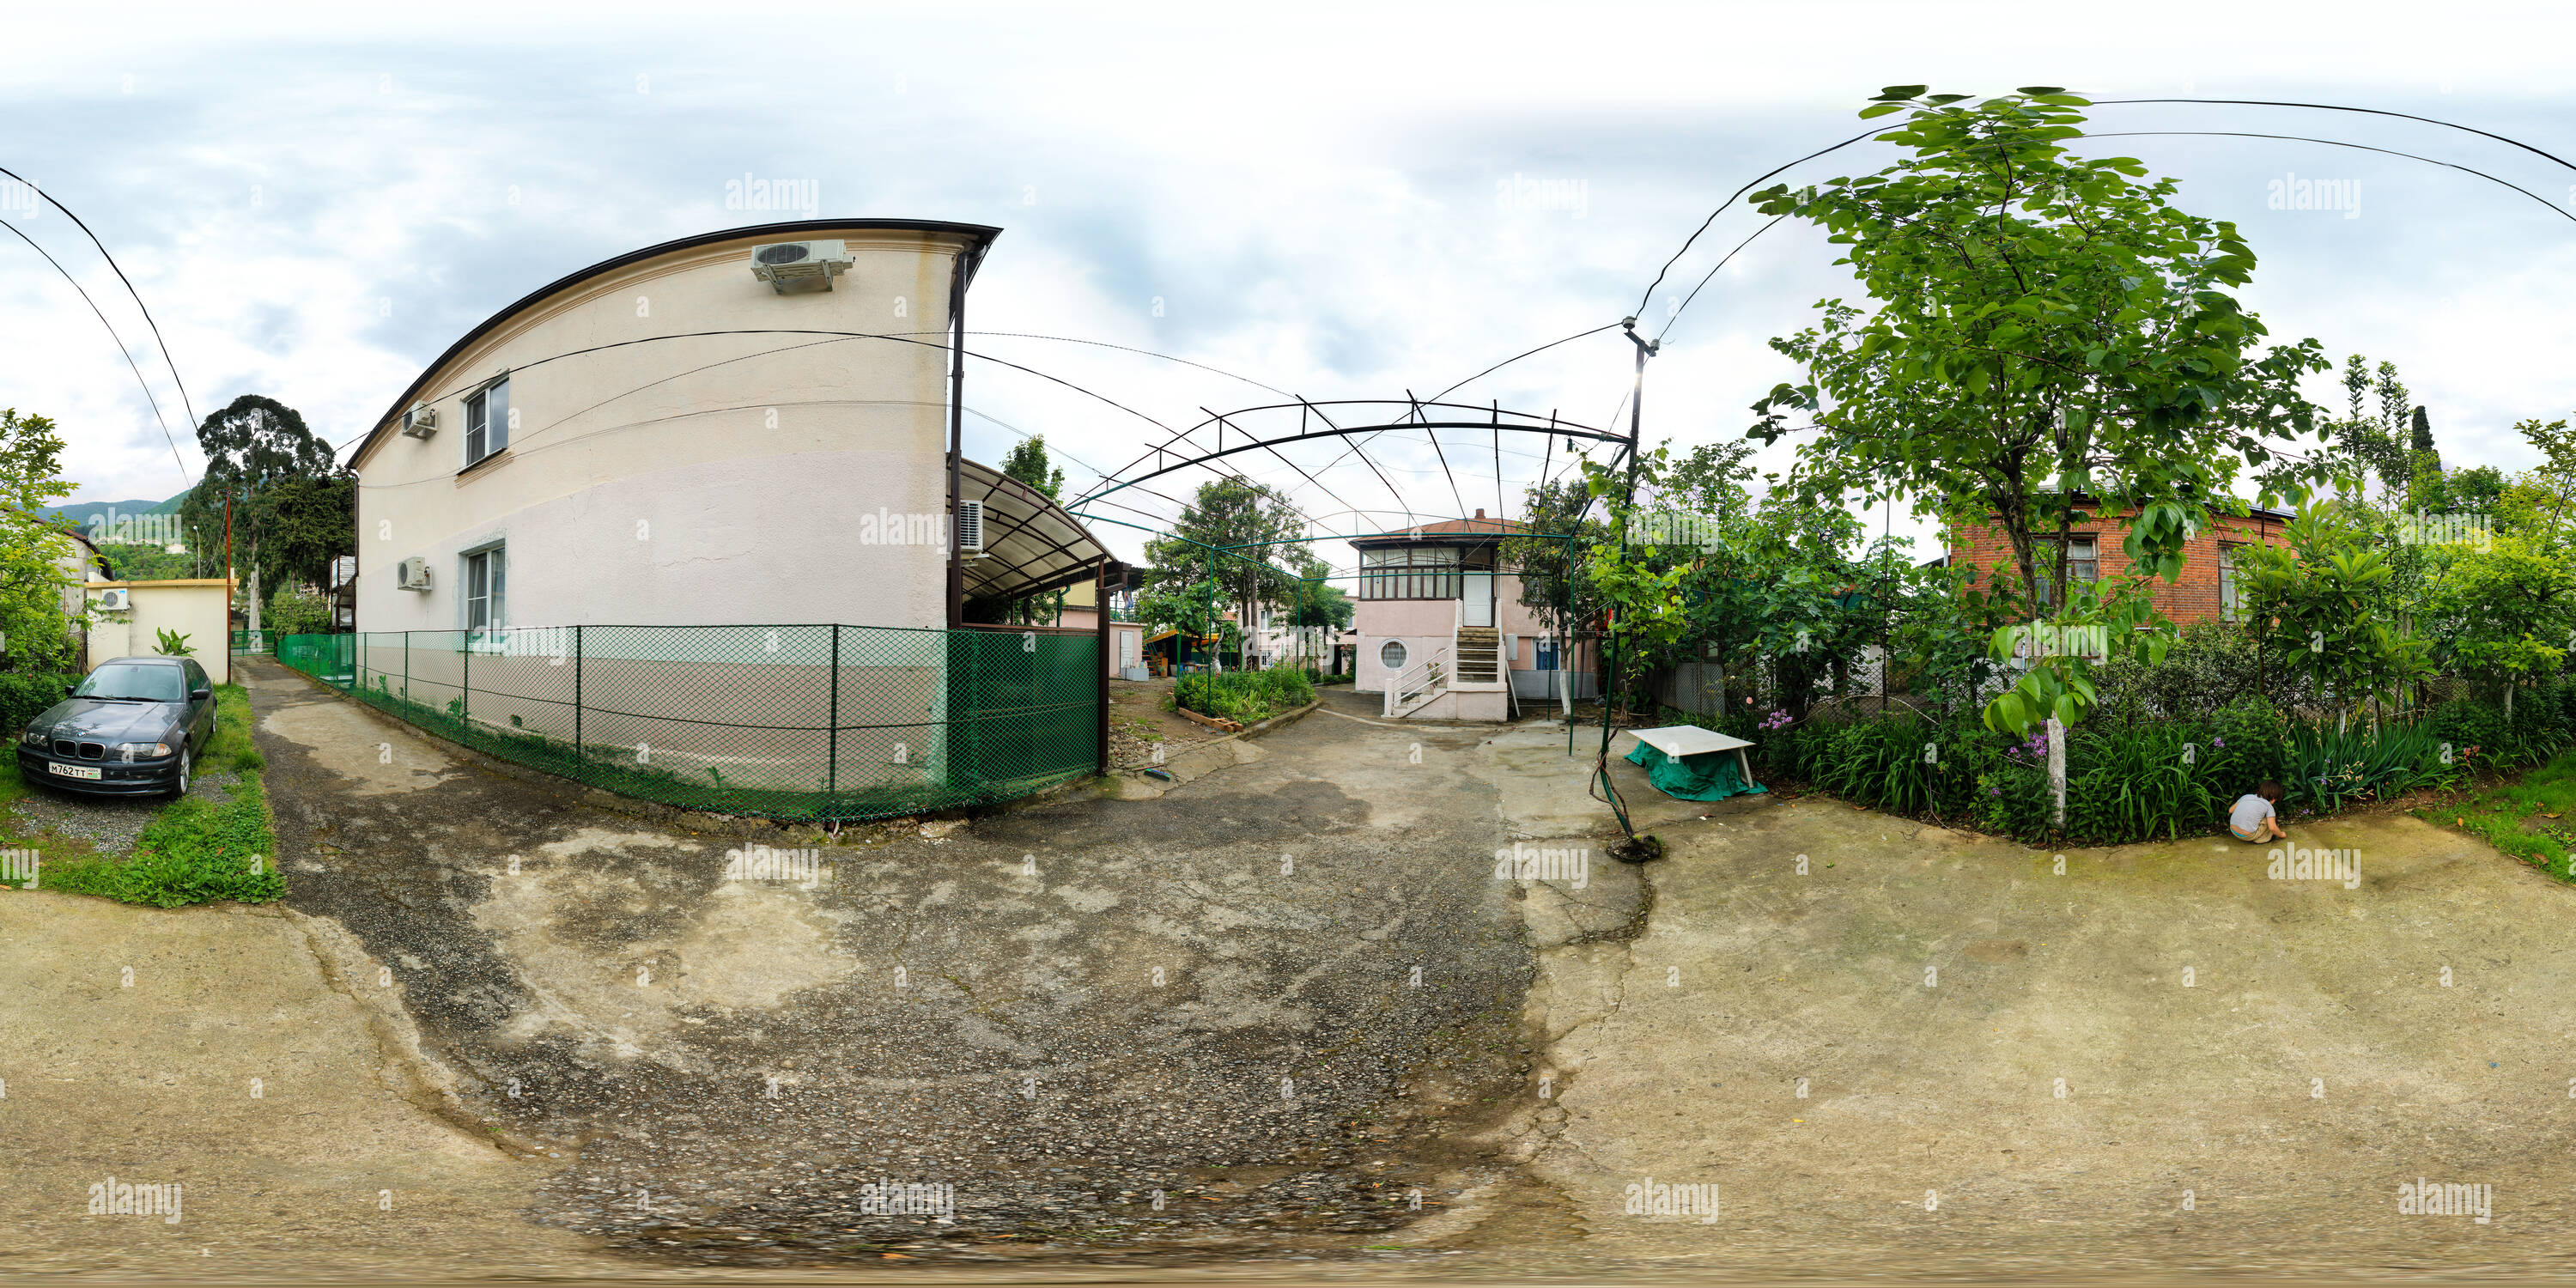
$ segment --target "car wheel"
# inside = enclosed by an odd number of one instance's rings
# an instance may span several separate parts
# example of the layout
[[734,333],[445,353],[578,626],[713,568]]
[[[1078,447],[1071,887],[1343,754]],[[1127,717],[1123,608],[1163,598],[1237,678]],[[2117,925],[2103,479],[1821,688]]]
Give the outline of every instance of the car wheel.
[[192,760],[190,749],[183,743],[177,767],[176,787],[173,796],[185,796],[189,788],[191,776]]

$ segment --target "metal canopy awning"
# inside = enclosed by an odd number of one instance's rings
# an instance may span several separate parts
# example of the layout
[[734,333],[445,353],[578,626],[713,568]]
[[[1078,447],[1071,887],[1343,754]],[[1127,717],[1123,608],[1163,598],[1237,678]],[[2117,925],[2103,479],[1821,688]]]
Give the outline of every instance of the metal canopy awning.
[[990,467],[970,460],[960,460],[960,499],[984,502],[984,548],[980,557],[967,559],[963,569],[964,593],[969,600],[1008,602],[1093,578],[1099,565],[1111,556],[1080,522],[1043,493]]

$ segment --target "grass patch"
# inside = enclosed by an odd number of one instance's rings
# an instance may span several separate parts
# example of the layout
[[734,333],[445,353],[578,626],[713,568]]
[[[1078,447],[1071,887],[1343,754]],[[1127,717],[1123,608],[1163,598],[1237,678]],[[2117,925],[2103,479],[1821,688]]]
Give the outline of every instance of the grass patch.
[[[195,772],[237,772],[228,800],[220,806],[194,795],[170,803],[141,833],[131,857],[100,856],[84,844],[67,854],[62,845],[15,843],[46,852],[39,883],[42,888],[95,895],[123,902],[166,908],[224,900],[250,903],[275,901],[285,893],[285,881],[276,868],[273,823],[258,774],[265,762],[250,740],[250,710],[246,690],[237,685],[218,686],[216,727]],[[0,800],[30,794],[12,759],[0,788]]]
[[2576,849],[2576,818],[2562,818],[2576,811],[2576,750],[2560,754],[2516,780],[2499,784],[2448,802],[2419,806],[2410,811],[2418,817],[2474,835],[2501,851],[2546,872],[2562,882],[2576,883],[2570,869],[2571,852]]

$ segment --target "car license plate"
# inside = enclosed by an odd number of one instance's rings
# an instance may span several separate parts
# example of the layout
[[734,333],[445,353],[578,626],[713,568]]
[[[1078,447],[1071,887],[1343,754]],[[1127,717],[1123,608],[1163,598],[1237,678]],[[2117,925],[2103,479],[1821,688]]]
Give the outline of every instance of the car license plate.
[[97,767],[80,766],[49,762],[47,766],[49,772],[61,776],[91,780],[102,780],[103,770]]

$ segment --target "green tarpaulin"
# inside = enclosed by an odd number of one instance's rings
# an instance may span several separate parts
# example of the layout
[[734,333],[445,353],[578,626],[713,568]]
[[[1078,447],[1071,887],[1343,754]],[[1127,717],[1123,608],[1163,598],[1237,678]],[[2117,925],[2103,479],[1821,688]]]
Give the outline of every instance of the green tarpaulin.
[[1700,801],[1718,801],[1735,795],[1765,792],[1764,786],[1751,782],[1739,771],[1736,751],[1713,752],[1681,758],[1669,757],[1652,746],[1640,741],[1626,759],[1647,769],[1650,784],[1671,797]]

